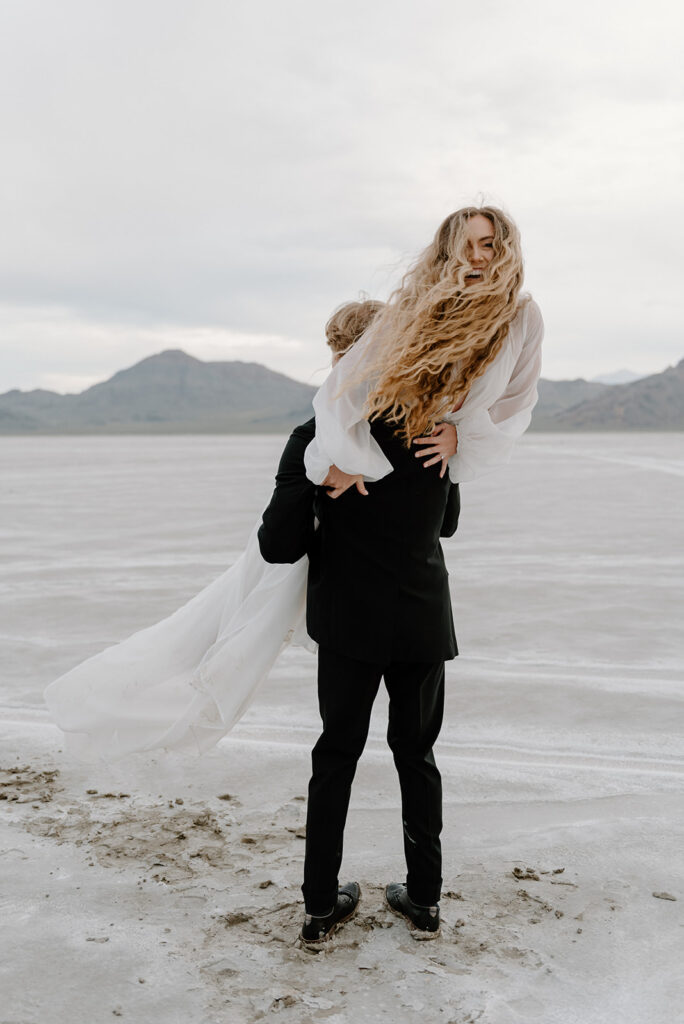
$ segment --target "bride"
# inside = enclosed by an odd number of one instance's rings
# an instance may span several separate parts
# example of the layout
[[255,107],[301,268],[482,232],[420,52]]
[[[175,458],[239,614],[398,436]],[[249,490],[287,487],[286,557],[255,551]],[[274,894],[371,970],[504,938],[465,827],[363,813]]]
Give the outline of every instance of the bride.
[[[369,419],[379,415],[400,429],[407,442],[421,443],[426,466],[441,459],[453,483],[468,481],[507,462],[516,441],[529,426],[540,372],[543,323],[537,304],[521,292],[523,267],[518,228],[504,212],[492,206],[466,207],[448,216],[386,305],[375,304],[357,343],[335,366],[314,399],[315,435],[305,453],[306,474],[312,483],[327,487],[333,500],[352,485],[365,494],[365,482],[383,478],[392,468],[370,432]],[[56,722],[71,738],[70,746],[81,754],[112,759],[137,751],[158,748],[203,751],[215,744],[240,718],[285,642],[309,642],[304,627],[307,558],[283,565],[266,563],[259,552],[256,524],[243,554],[233,567],[172,616],[88,660],[50,685],[44,696]]]
[[430,245],[420,255],[369,330],[342,363],[335,367],[314,398],[317,434],[305,453],[307,475],[313,483],[330,486],[335,497],[352,485],[363,490],[363,482],[382,479],[392,468],[370,433],[369,420],[381,416],[396,427],[409,443],[441,423],[452,423],[457,429],[457,450],[447,463],[452,483],[469,481],[507,463],[516,441],[528,428],[536,401],[544,328],[540,309],[529,294],[522,294],[523,262],[518,229],[509,216],[494,206],[462,208],[444,219]]

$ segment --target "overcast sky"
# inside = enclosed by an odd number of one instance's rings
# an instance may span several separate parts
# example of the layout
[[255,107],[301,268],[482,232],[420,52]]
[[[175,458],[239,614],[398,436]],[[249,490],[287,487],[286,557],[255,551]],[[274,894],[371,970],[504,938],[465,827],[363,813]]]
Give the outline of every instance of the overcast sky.
[[540,304],[546,323],[544,376],[555,378],[590,376],[621,368],[653,373],[683,358],[684,98],[681,47],[684,17],[680,0],[578,0],[560,5],[550,0],[415,0],[185,0],[4,0],[0,6],[0,140],[3,187],[0,193],[0,392],[15,387],[78,390],[164,348],[181,348],[202,359],[248,359],[318,384],[326,361],[322,328],[333,307],[363,291],[382,299],[449,211],[483,197],[506,207],[520,224],[526,257],[526,285]]

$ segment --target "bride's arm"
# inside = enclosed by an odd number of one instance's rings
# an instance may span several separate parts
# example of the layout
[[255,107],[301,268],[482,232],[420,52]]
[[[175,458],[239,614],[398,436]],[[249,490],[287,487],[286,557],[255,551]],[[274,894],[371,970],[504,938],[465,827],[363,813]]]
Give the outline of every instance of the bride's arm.
[[541,369],[541,347],[544,331],[543,319],[536,303],[531,299],[525,307],[524,338],[522,350],[508,382],[498,399],[488,408],[469,408],[467,401],[462,409],[444,418],[456,426],[458,438],[457,452],[449,461],[449,474],[453,483],[468,481],[508,463],[516,442],[530,425],[532,411],[538,398],[537,385]]
[[313,400],[316,422],[316,435],[307,448],[304,458],[307,476],[314,484],[323,484],[332,466],[349,475],[362,475],[365,480],[374,481],[382,478],[392,471],[392,466],[371,434],[369,424],[364,415],[365,404],[369,393],[369,381],[364,379],[364,369],[370,365],[373,351],[373,333],[371,328],[336,364]]

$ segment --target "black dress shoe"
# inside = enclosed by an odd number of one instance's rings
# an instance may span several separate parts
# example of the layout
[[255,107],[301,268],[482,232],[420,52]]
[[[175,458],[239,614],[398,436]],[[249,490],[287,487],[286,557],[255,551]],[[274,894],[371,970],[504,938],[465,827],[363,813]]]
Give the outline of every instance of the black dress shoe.
[[412,938],[418,940],[430,940],[438,937],[440,933],[440,920],[439,905],[428,907],[419,906],[413,903],[408,896],[405,883],[390,883],[386,888],[385,892],[386,900],[392,912],[405,919]]
[[361,894],[359,884],[354,882],[345,884],[338,889],[337,901],[335,906],[328,915],[322,916],[306,915],[300,937],[303,945],[309,948],[315,948],[323,944],[347,921],[355,915],[360,901]]

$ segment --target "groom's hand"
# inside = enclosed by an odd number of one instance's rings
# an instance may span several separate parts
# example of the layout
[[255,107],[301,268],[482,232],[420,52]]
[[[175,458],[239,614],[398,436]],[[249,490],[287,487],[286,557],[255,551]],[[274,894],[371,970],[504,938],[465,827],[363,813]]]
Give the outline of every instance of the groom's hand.
[[363,495],[368,495],[362,474],[353,475],[345,473],[336,466],[332,464],[322,486],[329,488],[328,492],[328,496],[332,498],[336,498],[343,494],[346,490],[355,485],[358,492]]

